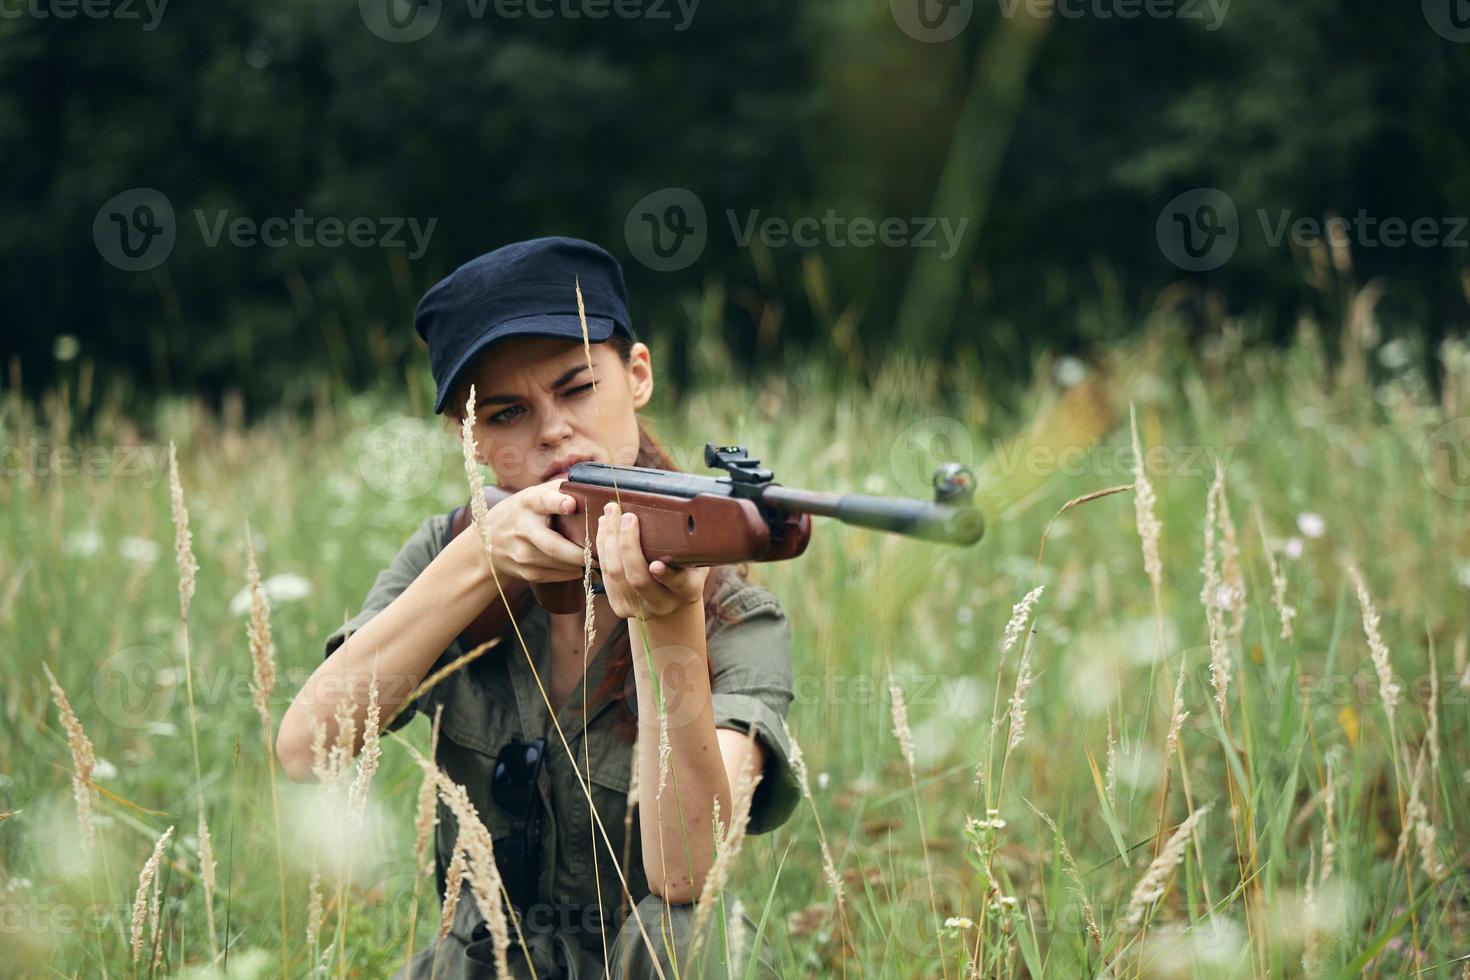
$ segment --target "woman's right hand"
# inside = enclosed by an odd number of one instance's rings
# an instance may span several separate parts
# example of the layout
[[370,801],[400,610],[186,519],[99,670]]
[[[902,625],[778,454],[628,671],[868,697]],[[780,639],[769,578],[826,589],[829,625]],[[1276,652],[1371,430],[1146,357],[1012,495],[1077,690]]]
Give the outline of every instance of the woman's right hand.
[[518,491],[491,507],[488,513],[489,534],[495,571],[499,575],[533,583],[565,581],[582,578],[583,573],[583,550],[552,527],[552,518],[576,513],[577,499],[559,490],[563,480],[559,478]]

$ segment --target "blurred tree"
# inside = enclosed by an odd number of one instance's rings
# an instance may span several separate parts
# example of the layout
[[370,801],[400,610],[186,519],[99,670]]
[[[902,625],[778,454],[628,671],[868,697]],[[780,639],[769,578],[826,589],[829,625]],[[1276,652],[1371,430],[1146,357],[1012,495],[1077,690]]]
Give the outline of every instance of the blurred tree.
[[[1340,280],[1387,282],[1379,312],[1391,328],[1433,338],[1466,322],[1467,247],[1352,244],[1353,272],[1323,279],[1321,261],[1266,234],[1283,218],[1434,218],[1445,235],[1470,211],[1470,132],[1462,100],[1470,79],[1470,48],[1434,29],[1427,5],[1224,0],[1152,7],[1190,16],[1121,18],[1127,0],[1007,0],[970,6],[971,23],[952,41],[926,44],[898,29],[892,5],[826,0],[804,7],[763,0],[738,7],[662,5],[668,18],[504,17],[476,2],[383,0],[399,12],[438,9],[432,31],[410,43],[391,43],[367,28],[360,4],[219,0],[207,6],[170,5],[154,30],[137,20],[38,17],[19,8],[0,20],[1,294],[9,321],[3,345],[36,389],[88,359],[106,380],[133,379],[144,389],[244,390],[255,406],[297,399],[325,371],[342,386],[392,379],[419,354],[409,318],[421,291],[457,264],[507,240],[568,233],[599,240],[624,260],[640,329],[667,349],[676,378],[727,349],[740,363],[779,358],[806,346],[860,362],[906,346],[933,355],[974,357],[998,378],[1018,376],[1042,348],[1078,349],[1135,328],[1164,291],[1184,281],[1210,310],[1254,314],[1269,335],[1308,310],[1329,321],[1341,311]],[[920,249],[740,242],[752,220],[825,216],[924,218],[971,222],[951,265]],[[1161,209],[1176,195],[1202,186],[1221,189],[1237,207],[1240,243],[1228,263],[1189,273],[1170,263],[1154,235]],[[104,260],[92,236],[102,206],[122,191],[153,187],[173,206],[177,240],[163,263],[129,273]],[[688,188],[706,208],[707,245],[687,267],[661,272],[636,259],[624,233],[631,207],[662,188]],[[229,220],[294,217],[316,220],[412,219],[431,232],[420,251],[405,226],[396,247],[323,246],[318,238],[271,247],[229,245]],[[62,333],[79,338],[79,360],[58,363],[52,345]],[[1025,10],[1051,12],[1043,32],[1015,32]]]

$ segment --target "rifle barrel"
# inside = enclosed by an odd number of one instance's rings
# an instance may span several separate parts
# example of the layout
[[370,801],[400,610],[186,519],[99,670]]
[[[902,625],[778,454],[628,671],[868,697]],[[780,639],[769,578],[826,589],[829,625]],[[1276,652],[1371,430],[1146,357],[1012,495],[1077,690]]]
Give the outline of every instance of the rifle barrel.
[[771,483],[761,492],[761,503],[786,511],[831,517],[851,525],[902,534],[936,542],[971,546],[983,536],[984,520],[979,511],[967,505],[938,503],[905,498],[804,490]]

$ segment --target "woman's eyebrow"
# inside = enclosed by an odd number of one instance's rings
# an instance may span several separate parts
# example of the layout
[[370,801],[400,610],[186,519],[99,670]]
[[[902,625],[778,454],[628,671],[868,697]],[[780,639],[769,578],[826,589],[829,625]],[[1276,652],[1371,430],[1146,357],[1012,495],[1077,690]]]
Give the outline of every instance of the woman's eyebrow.
[[[494,405],[513,404],[521,400],[520,396],[500,394],[496,394],[476,401],[481,405]],[[568,370],[558,377],[550,386],[554,389],[559,388],[567,384],[581,372],[588,369],[586,364],[582,364]]]

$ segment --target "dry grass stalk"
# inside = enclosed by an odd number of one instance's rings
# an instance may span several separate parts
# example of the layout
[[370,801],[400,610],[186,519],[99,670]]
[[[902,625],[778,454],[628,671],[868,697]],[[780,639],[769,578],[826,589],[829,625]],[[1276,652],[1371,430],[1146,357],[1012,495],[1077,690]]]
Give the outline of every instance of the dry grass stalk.
[[83,848],[89,856],[95,844],[95,825],[93,817],[92,777],[96,762],[93,746],[74,711],[65,692],[47,665],[42,664],[62,726],[66,733],[72,762],[71,781]]
[[445,894],[441,907],[441,916],[437,938],[441,942],[451,930],[462,891],[462,886],[468,872],[467,855],[465,849],[456,844],[451,861],[446,871]]
[[742,901],[737,897],[731,903],[728,935],[729,955],[727,968],[730,976],[739,976],[742,972],[742,960],[747,938],[745,910]]
[[584,655],[595,648],[596,630],[593,584],[591,580],[592,566],[592,554],[591,543],[593,539],[593,533],[590,526],[590,513],[584,512],[583,582],[584,600]]
[[[421,884],[424,876],[434,873],[436,851],[430,847],[437,822],[437,796],[435,788],[436,778],[426,772],[419,789],[415,819],[415,867],[421,870],[422,874],[416,873],[414,879],[413,894],[407,939],[405,945],[405,961],[403,973],[410,970],[415,947],[415,940]],[[443,704],[436,706],[432,727],[428,758],[431,767],[436,767],[437,753],[443,710]]]
[[1202,566],[1203,587],[1200,596],[1204,606],[1211,657],[1211,679],[1222,718],[1228,717],[1227,695],[1231,674],[1231,667],[1221,602],[1223,588],[1216,558],[1216,532],[1218,524],[1219,505],[1224,495],[1224,470],[1217,466],[1215,479],[1207,493],[1206,512],[1204,531],[1204,556]]
[[1309,870],[1306,882],[1303,906],[1303,918],[1306,924],[1306,932],[1303,945],[1302,962],[1304,976],[1313,977],[1321,975],[1321,963],[1324,953],[1320,939],[1319,932],[1315,927],[1318,916],[1318,907],[1313,879],[1313,871],[1309,863]]
[[179,576],[179,590],[181,617],[187,619],[188,611],[195,589],[198,565],[192,550],[192,538],[178,470],[175,444],[171,441],[169,447],[169,479],[171,514],[175,532],[175,555]]
[[915,770],[916,764],[912,733],[908,719],[906,700],[902,689],[890,674],[889,687],[894,734],[898,741],[907,766],[911,772]]
[[1063,861],[1064,871],[1082,908],[1088,934],[1099,947],[1102,945],[1102,936],[1096,920],[1094,910],[1082,881],[1080,872],[1067,844],[1053,820],[1047,814],[1027,801],[1027,805],[1047,824],[1056,838]]
[[1429,763],[1431,771],[1435,773],[1441,772],[1440,764],[1441,760],[1439,742],[1439,703],[1440,697],[1439,678],[1435,645],[1431,636],[1429,644],[1430,682],[1429,700],[1427,707],[1427,725],[1425,739],[1429,754]]
[[359,754],[359,766],[348,792],[349,808],[356,823],[360,827],[364,819],[370,786],[378,768],[381,756],[379,687],[377,673],[377,662],[374,658],[369,690],[369,699],[364,722],[363,744]]
[[1379,630],[1380,616],[1374,605],[1361,572],[1355,564],[1349,562],[1347,570],[1354,587],[1361,610],[1364,631],[1370,654],[1379,682],[1380,697],[1389,722],[1391,735],[1394,731],[1395,709],[1399,702],[1401,690],[1393,677],[1388,650]]
[[308,889],[308,909],[306,929],[306,941],[309,949],[314,950],[318,947],[319,936],[325,913],[322,884],[319,869],[313,861]]
[[308,727],[312,735],[311,749],[312,753],[312,771],[314,778],[321,782],[331,782],[326,744],[326,729],[313,717],[308,717]]
[[1178,747],[1181,728],[1189,713],[1183,706],[1183,689],[1187,671],[1186,659],[1182,657],[1170,711],[1170,726],[1166,741],[1165,763],[1166,767]]
[[1330,763],[1327,766],[1326,784],[1323,791],[1324,818],[1322,844],[1322,861],[1319,874],[1319,881],[1325,883],[1335,869],[1335,845],[1332,835],[1335,825],[1335,773]]
[[[624,834],[620,867],[627,867],[631,860],[633,838],[633,822],[639,798],[639,748],[636,737],[632,745],[629,784],[623,824]],[[619,907],[619,918],[621,922],[625,917],[632,897],[624,886]]]
[[1221,547],[1222,605],[1229,609],[1231,614],[1230,636],[1239,638],[1245,626],[1246,593],[1241,565],[1237,530],[1231,516],[1224,476],[1223,467],[1219,467],[1220,480],[1219,517],[1221,536]]
[[[436,787],[437,776],[432,772],[426,771],[419,790],[415,823],[415,856],[426,875],[434,872],[434,855],[430,847],[434,829],[437,824]],[[431,733],[429,756],[432,766],[437,757],[437,747],[441,724],[443,705],[437,705]]]
[[494,857],[492,836],[481,820],[466,790],[422,757],[417,760],[426,772],[434,775],[440,798],[455,816],[458,833],[455,848],[465,854],[467,866],[464,876],[468,882],[477,907],[486,923],[493,941],[497,976],[509,976],[507,953],[509,945],[509,929],[503,897],[503,885]]
[[1408,838],[1412,834],[1420,854],[1421,866],[1425,874],[1432,880],[1439,880],[1448,872],[1438,855],[1437,834],[1424,801],[1424,785],[1426,781],[1426,767],[1427,749],[1421,749],[1410,787],[1410,794],[1405,809],[1405,816],[1395,860],[1401,859],[1407,850]]
[[252,661],[251,699],[262,724],[262,732],[268,767],[273,819],[276,832],[276,854],[278,894],[282,943],[283,975],[289,974],[289,951],[284,939],[288,931],[286,890],[279,801],[276,785],[276,758],[274,746],[274,727],[269,703],[277,680],[276,658],[269,618],[270,608],[262,584],[248,522],[245,531],[247,550],[247,586],[250,599],[250,612],[247,627],[247,639]]
[[[188,719],[195,774],[196,787],[202,784],[202,769],[197,728],[197,711],[193,687],[191,648],[188,629],[188,613],[196,587],[196,579],[199,566],[192,550],[192,537],[178,469],[176,447],[171,440],[169,447],[169,483],[171,518],[175,531],[175,558],[179,578],[178,589],[180,604],[180,629],[183,654]],[[206,903],[206,914],[212,951],[218,952],[212,901]],[[201,795],[201,825],[204,820]],[[155,958],[162,952],[155,948]],[[207,888],[207,898],[213,897]]]
[[1256,509],[1257,522],[1272,583],[1272,600],[1280,620],[1280,640],[1289,641],[1293,639],[1293,621],[1298,613],[1295,607],[1285,603],[1286,579],[1285,574],[1269,543],[1260,511]]
[[1104,782],[1105,795],[1111,808],[1116,808],[1117,794],[1116,796],[1118,745],[1112,719],[1110,713],[1107,720],[1105,777]]
[[909,722],[904,692],[890,673],[888,680],[894,731],[905,759],[910,778],[910,786],[914,804],[936,937],[939,944],[941,961],[946,955],[942,938],[941,922],[934,885],[922,807],[918,792],[916,762],[913,738]]
[[200,865],[200,874],[205,892],[205,900],[208,905],[212,906],[216,889],[216,874],[217,866],[212,847],[212,839],[207,822],[204,802],[201,795],[198,801],[199,807],[198,836],[198,854]]
[[138,884],[132,911],[130,940],[132,955],[132,962],[136,965],[141,956],[143,932],[145,923],[149,926],[151,938],[156,939],[157,934],[160,897],[159,893],[160,885],[157,875],[164,851],[174,832],[174,827],[170,826],[157,841],[150,856],[139,873]]
[[1009,730],[1006,753],[1008,754],[1020,744],[1024,736],[1026,721],[1026,698],[1034,679],[1031,667],[1031,644],[1029,635],[1023,645],[1012,695],[1009,705]]
[[799,787],[802,794],[812,808],[817,827],[824,875],[836,901],[840,908],[843,904],[844,892],[843,882],[835,867],[826,834],[812,796],[809,783],[809,775],[803,753],[798,742],[788,734],[790,745],[789,758],[798,780]]
[[270,612],[269,601],[263,589],[256,556],[247,530],[247,569],[250,609],[247,636],[252,659],[252,700],[268,735],[273,726],[269,704],[276,682],[276,657],[269,618]]
[[327,777],[322,781],[331,784],[339,784],[345,780],[346,775],[350,768],[356,749],[357,727],[355,703],[350,695],[345,690],[335,709],[334,718],[336,729],[336,739],[328,751]]
[[1190,814],[1188,818],[1178,826],[1156,858],[1151,863],[1143,876],[1133,890],[1127,912],[1127,927],[1132,930],[1139,926],[1148,907],[1163,896],[1170,878],[1184,858],[1188,841],[1196,826],[1211,806],[1206,804]]
[[659,685],[657,703],[659,727],[658,749],[659,767],[659,777],[656,798],[661,800],[665,789],[672,761],[672,749],[668,721],[668,712],[662,697],[662,685]]
[[471,492],[470,503],[474,527],[481,540],[482,548],[487,560],[492,561],[492,545],[489,533],[488,518],[488,507],[484,498],[484,480],[478,465],[473,427],[475,419],[476,390],[472,383],[467,400],[461,428],[461,438],[465,469]]
[[1013,606],[1012,612],[1004,632],[1001,653],[1008,652],[1015,644],[1029,621],[1031,612],[1035,604],[1044,590],[1045,585],[1038,585]]
[[1147,468],[1138,432],[1134,408],[1130,403],[1130,422],[1134,467],[1135,515],[1136,525],[1141,541],[1145,568],[1156,597],[1162,592],[1162,569],[1159,551],[1159,542],[1162,526],[1155,513],[1157,497],[1147,474]]

